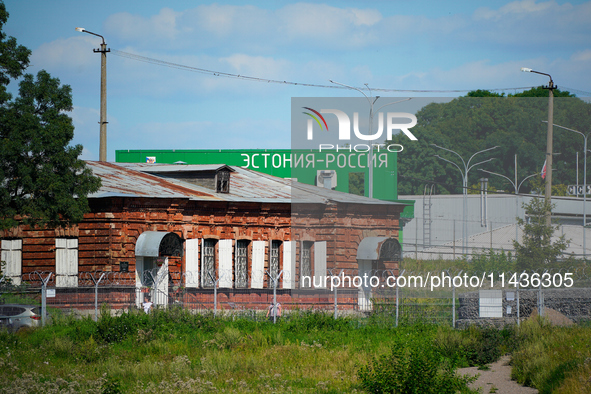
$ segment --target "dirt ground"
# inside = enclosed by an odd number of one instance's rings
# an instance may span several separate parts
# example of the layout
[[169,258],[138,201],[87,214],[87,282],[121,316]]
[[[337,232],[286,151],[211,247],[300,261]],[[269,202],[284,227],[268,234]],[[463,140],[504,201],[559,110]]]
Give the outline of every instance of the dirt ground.
[[537,394],[538,390],[520,385],[516,382],[510,379],[511,368],[508,364],[510,360],[510,356],[504,356],[497,362],[490,364],[490,370],[487,371],[479,370],[475,367],[458,369],[458,374],[474,376],[480,374],[479,378],[475,382],[471,384],[471,388],[477,389],[481,388],[481,394],[490,394],[494,393],[499,394]]

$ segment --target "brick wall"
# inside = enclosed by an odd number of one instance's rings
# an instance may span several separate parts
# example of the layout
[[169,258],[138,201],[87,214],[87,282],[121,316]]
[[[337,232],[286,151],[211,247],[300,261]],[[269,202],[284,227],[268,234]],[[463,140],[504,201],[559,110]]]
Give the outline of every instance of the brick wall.
[[[180,199],[131,198],[104,198],[90,200],[91,211],[79,225],[64,229],[40,229],[23,226],[7,231],[0,231],[0,238],[21,238],[23,242],[22,259],[23,273],[38,271],[55,271],[55,238],[78,238],[78,272],[118,271],[120,261],[129,262],[129,272],[135,272],[135,246],[139,235],[146,231],[174,232],[184,239],[213,237],[219,239],[247,239],[253,241],[288,240],[303,241],[327,241],[327,268],[355,270],[357,266],[356,254],[359,243],[364,237],[387,237],[398,238],[399,219],[403,206],[386,205],[330,203],[324,205],[244,202],[246,203],[192,201]],[[184,270],[184,258],[169,258],[169,270],[178,277]],[[300,268],[300,242],[296,244],[296,273]],[[388,262],[377,268],[386,269],[397,269],[397,262]],[[246,296],[241,292],[235,296],[228,294],[229,300]],[[320,302],[314,298],[304,301],[308,303]],[[253,293],[250,297],[264,297],[259,293]],[[267,268],[269,254],[267,249],[265,262]]]

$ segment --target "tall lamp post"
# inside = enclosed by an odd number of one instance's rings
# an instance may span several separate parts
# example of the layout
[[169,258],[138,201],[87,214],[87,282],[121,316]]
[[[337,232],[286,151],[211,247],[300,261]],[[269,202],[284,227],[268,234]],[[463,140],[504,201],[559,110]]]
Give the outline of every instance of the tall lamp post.
[[[356,90],[362,94],[367,100],[370,106],[369,121],[369,132],[373,134],[373,125],[374,109],[374,105],[381,96],[372,97],[371,90],[366,82],[365,84],[370,94],[369,96],[364,93],[361,89],[341,83],[330,80],[328,80],[332,83],[351,89]],[[369,180],[369,190],[368,197],[373,199],[373,144],[370,144],[370,148],[368,154]],[[379,112],[379,110],[387,106],[402,102],[411,100],[411,97],[406,99],[400,100],[393,102],[388,103],[375,110],[375,112]]]
[[[511,183],[514,188],[515,198],[515,215],[517,219],[518,215],[518,204],[519,190],[523,183],[528,179],[539,174],[537,173],[532,174],[526,177],[518,184],[517,175],[517,155],[515,155],[515,180],[513,181],[508,177],[504,175],[483,169],[478,169],[481,171],[489,174],[496,175],[502,177],[506,179]],[[515,241],[518,241],[518,226],[516,225]]]
[[549,74],[532,70],[531,68],[522,67],[520,71],[526,72],[530,72],[548,76],[550,80],[548,86],[542,87],[549,90],[548,118],[547,139],[546,164],[546,175],[545,196],[545,200],[549,209],[546,213],[546,225],[551,226],[551,214],[550,210],[552,181],[552,155],[553,149],[552,145],[553,135],[553,96],[554,98],[553,90],[558,87],[554,84],[552,78]]
[[[589,135],[591,135],[591,132],[585,134],[582,132],[562,126],[555,124],[552,125],[572,132],[580,134],[584,139],[584,174],[583,199],[584,203],[583,208],[583,219],[584,217],[583,226],[583,247],[584,255],[586,258],[586,198],[587,192],[586,175],[587,153],[587,143]],[[547,121],[543,121],[541,122],[547,123]]]
[[434,156],[455,166],[460,172],[462,176],[463,198],[463,208],[462,249],[462,253],[465,254],[467,246],[467,198],[468,178],[468,174],[471,169],[476,166],[494,160],[492,158],[470,165],[471,160],[478,154],[498,148],[497,146],[479,151],[473,154],[467,162],[455,151],[434,144],[430,144],[433,146],[446,151],[453,153],[459,157],[462,162],[464,169],[462,170],[459,165],[452,161],[437,155]]
[[111,51],[107,47],[103,36],[89,31],[80,27],[75,27],[76,31],[87,33],[102,38],[102,43],[99,49],[92,49],[96,53],[101,53],[101,74],[100,97],[100,134],[99,157],[99,161],[103,162],[107,161],[107,121],[106,108],[107,104],[106,93],[106,54]]

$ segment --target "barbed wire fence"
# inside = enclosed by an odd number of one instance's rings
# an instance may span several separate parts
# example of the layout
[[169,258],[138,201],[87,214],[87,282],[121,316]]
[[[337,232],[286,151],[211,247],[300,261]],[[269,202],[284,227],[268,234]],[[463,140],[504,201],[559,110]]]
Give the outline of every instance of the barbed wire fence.
[[22,274],[18,287],[0,276],[0,303],[34,303],[42,306],[43,310],[59,309],[65,312],[97,319],[104,308],[114,314],[140,309],[147,295],[156,308],[180,308],[196,313],[210,313],[216,316],[245,317],[256,320],[263,320],[270,305],[281,303],[287,318],[295,311],[310,310],[328,312],[335,317],[355,315],[384,318],[395,325],[417,321],[444,323],[458,327],[473,323],[490,325],[517,324],[524,319],[536,314],[564,322],[580,322],[591,320],[591,266],[574,266],[569,268],[514,272],[495,271],[483,272],[450,269],[437,271],[405,270],[375,270],[335,269],[327,270],[326,275],[316,275],[309,281],[291,275],[287,272],[266,272],[249,278],[248,287],[236,288],[231,271],[216,273],[207,282],[196,272],[169,272],[160,268],[144,272],[138,279],[136,273],[104,272],[84,272],[64,278],[49,272],[38,271]]

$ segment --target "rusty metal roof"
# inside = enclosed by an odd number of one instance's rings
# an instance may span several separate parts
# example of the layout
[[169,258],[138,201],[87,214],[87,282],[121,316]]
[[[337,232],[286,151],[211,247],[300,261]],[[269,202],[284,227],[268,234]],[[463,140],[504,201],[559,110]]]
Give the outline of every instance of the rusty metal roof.
[[122,167],[113,163],[103,162],[87,161],[88,166],[96,176],[100,177],[102,181],[102,186],[97,192],[88,196],[90,198],[121,197],[140,197],[163,198],[195,198],[207,200],[221,200],[212,194],[188,184],[177,185],[157,176]]
[[[102,178],[102,188],[88,198],[121,197],[185,198],[193,200],[214,201],[283,203],[305,203],[324,204],[332,202],[379,205],[406,205],[400,203],[378,200],[300,183],[289,179],[280,178],[236,166],[210,165],[158,164],[155,168],[154,164],[136,163],[112,163],[87,161],[94,174]],[[217,193],[211,189],[168,176],[166,178],[156,175],[156,173],[191,172],[210,171],[226,167],[233,170],[230,179],[230,193]]]

